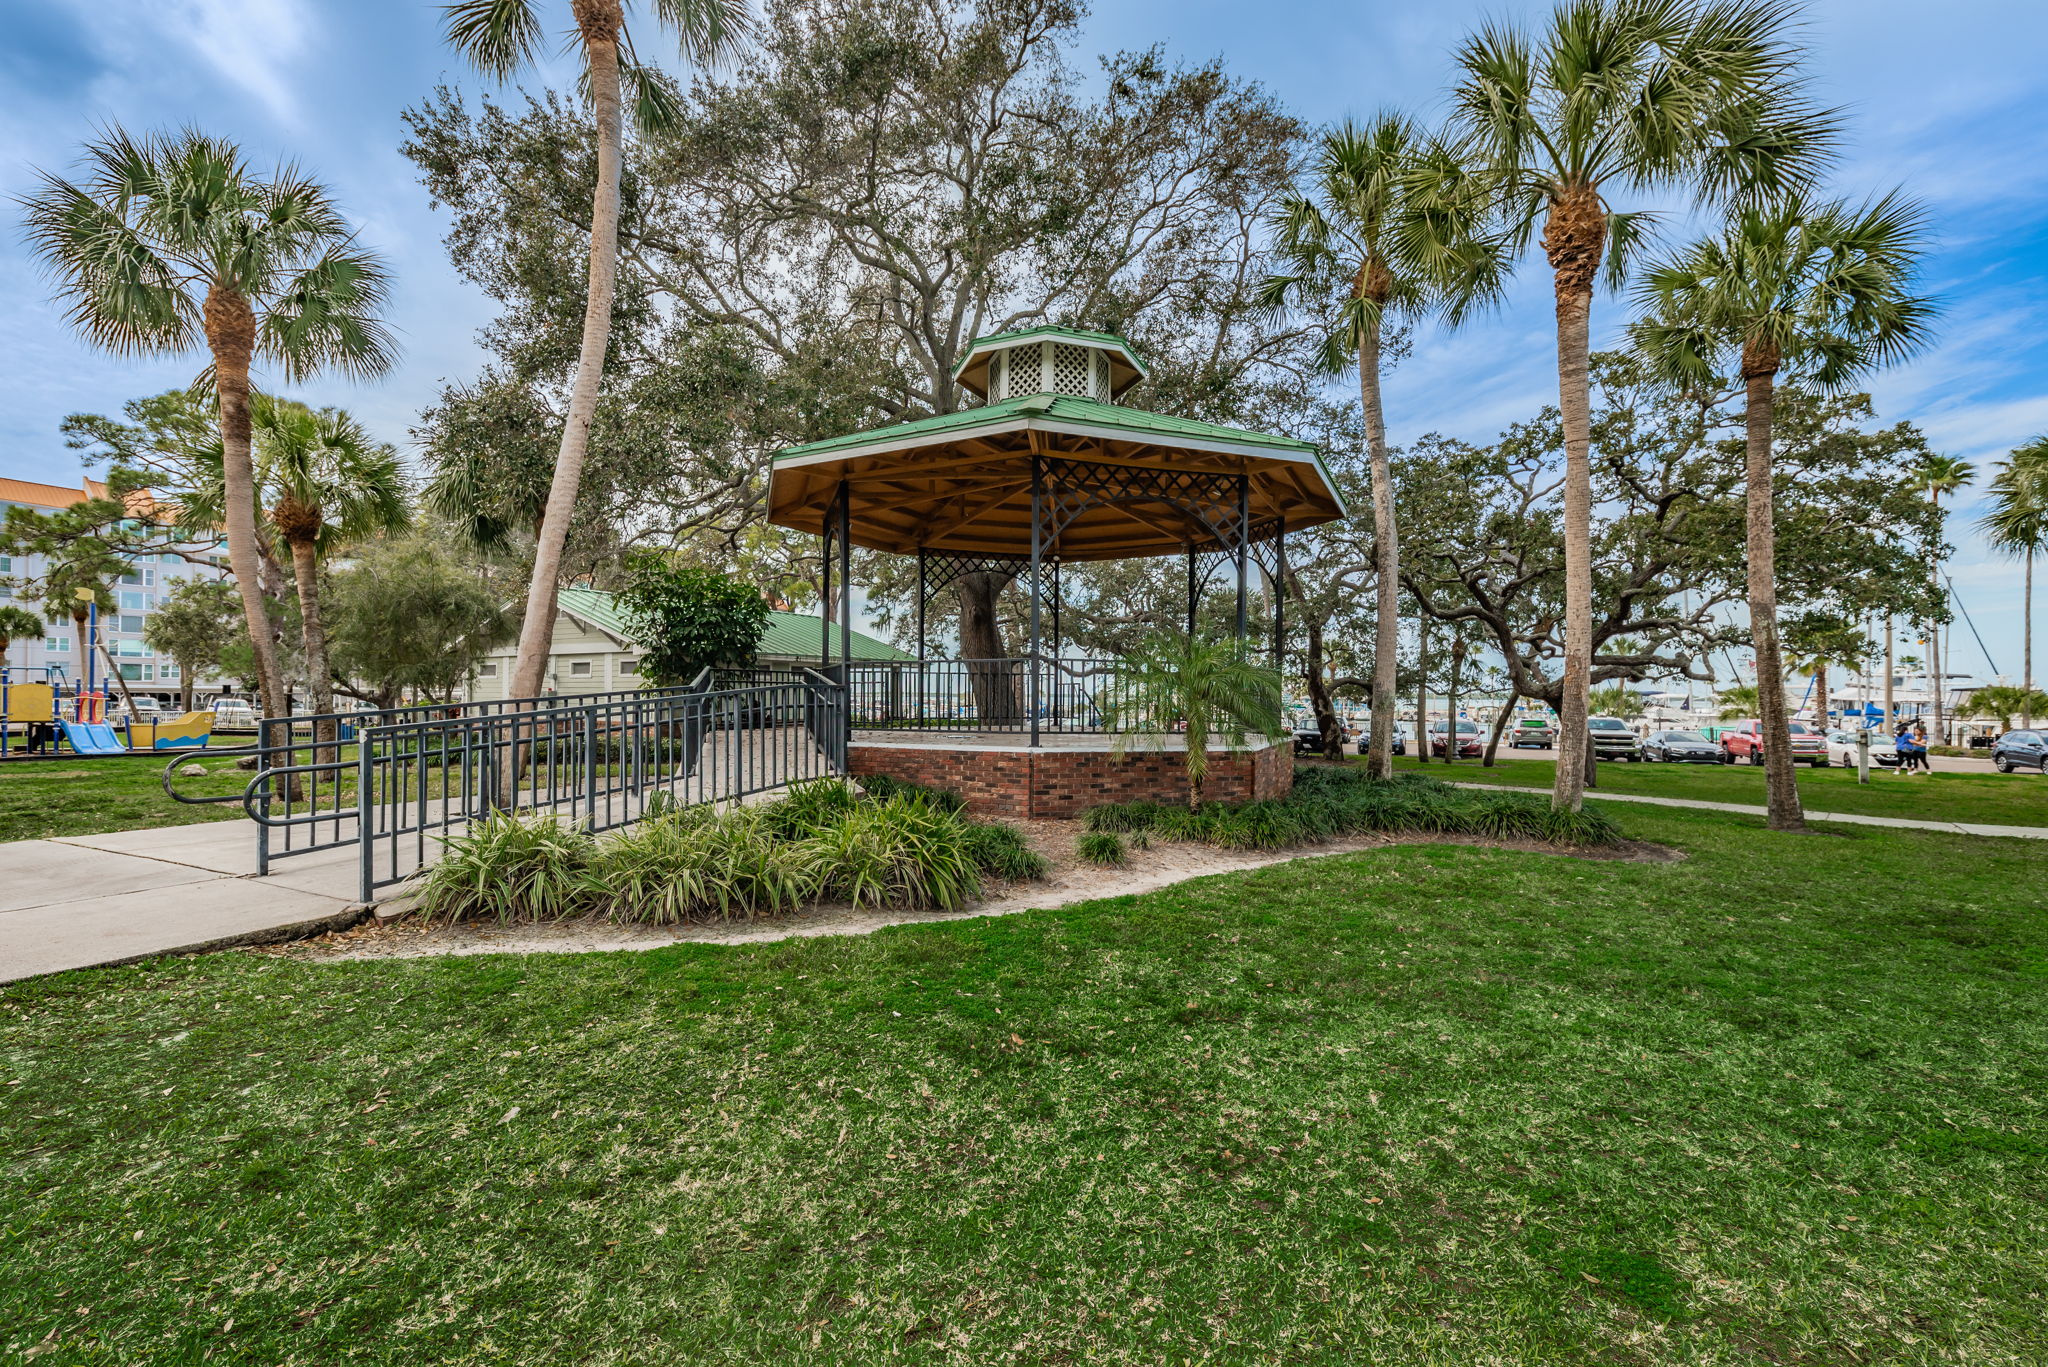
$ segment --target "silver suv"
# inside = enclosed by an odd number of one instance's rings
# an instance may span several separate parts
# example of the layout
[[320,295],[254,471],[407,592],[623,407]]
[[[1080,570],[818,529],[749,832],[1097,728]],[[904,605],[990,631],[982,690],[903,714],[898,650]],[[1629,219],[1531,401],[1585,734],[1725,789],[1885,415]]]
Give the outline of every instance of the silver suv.
[[1587,723],[1596,759],[1620,759],[1635,763],[1642,760],[1641,741],[1637,734],[1623,721],[1616,717],[1590,717]]

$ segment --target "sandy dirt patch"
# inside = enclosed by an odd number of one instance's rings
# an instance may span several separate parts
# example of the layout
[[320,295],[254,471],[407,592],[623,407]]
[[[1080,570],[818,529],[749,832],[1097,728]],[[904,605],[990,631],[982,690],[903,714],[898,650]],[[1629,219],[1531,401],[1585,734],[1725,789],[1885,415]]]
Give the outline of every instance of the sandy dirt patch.
[[1156,841],[1147,849],[1133,849],[1126,868],[1105,868],[1079,861],[1074,853],[1079,821],[1015,822],[1053,867],[1045,880],[991,884],[983,900],[952,911],[865,909],[826,904],[801,913],[751,921],[656,926],[620,925],[595,920],[507,926],[475,925],[427,926],[409,918],[372,918],[355,927],[288,944],[247,949],[243,952],[318,959],[408,958],[499,953],[593,952],[653,948],[679,943],[746,944],[815,936],[867,934],[884,927],[1004,915],[1091,900],[1148,892],[1193,878],[1408,844],[1458,844],[1600,860],[1672,862],[1685,856],[1667,847],[1635,841],[1612,847],[1569,849],[1535,842],[1388,834],[1348,837],[1309,847],[1273,852],[1235,852],[1198,844]]

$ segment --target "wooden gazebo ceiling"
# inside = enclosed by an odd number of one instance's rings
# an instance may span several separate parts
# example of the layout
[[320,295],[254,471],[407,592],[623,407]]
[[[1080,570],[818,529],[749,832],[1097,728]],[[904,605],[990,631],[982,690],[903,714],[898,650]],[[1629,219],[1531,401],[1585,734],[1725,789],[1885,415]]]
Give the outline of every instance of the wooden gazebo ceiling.
[[[778,458],[771,476],[769,522],[820,536],[840,481],[849,485],[851,543],[884,552],[944,551],[971,554],[1029,555],[1031,548],[1031,456],[1174,474],[1247,475],[1250,521],[1254,527],[1280,517],[1289,531],[1338,519],[1345,510],[1311,450],[1231,451],[1199,444],[1083,435],[1028,427],[976,434],[942,433],[899,447]],[[1113,502],[1097,502],[1067,522],[1046,554],[1067,562],[1134,558],[1219,548],[1211,528],[1184,508],[1187,502],[1211,504],[1210,518],[1237,516],[1234,491],[1218,506],[1214,494],[1183,488],[1152,494],[1119,492]]]

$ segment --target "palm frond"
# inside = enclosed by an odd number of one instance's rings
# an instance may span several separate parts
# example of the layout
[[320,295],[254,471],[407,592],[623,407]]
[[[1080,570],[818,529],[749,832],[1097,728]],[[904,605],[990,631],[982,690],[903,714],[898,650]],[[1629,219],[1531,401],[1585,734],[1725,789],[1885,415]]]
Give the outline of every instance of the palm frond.
[[446,41],[483,73],[501,79],[507,78],[531,60],[541,35],[540,21],[532,0],[456,0],[443,6],[443,34]]
[[366,378],[386,372],[396,359],[395,338],[377,316],[388,297],[388,277],[380,257],[351,246],[333,248],[285,283],[260,319],[260,344],[264,354],[279,363],[288,378],[298,379],[328,366],[354,378]]

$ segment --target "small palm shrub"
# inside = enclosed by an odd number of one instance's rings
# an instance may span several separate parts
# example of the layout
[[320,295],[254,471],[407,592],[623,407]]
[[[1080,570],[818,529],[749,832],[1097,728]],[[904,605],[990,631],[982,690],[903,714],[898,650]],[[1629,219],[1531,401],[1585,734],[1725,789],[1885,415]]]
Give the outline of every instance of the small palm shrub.
[[951,909],[978,895],[981,885],[966,822],[955,813],[932,806],[920,798],[898,796],[882,802],[860,804],[842,821],[798,842],[823,872],[823,895],[845,900],[857,907],[894,906]]
[[1546,809],[1543,815],[1542,839],[1558,844],[1592,846],[1618,843],[1624,838],[1621,829],[1605,811],[1583,807],[1580,811]]
[[551,816],[525,816],[502,810],[494,812],[462,834],[445,838],[441,860],[414,877],[408,886],[413,914],[430,921],[485,920],[500,923],[553,921],[583,914],[591,907],[587,875],[597,845],[586,827]]
[[1108,831],[1086,831],[1079,836],[1077,842],[1077,854],[1083,861],[1103,867],[1121,867],[1128,863],[1128,854],[1124,841],[1118,834]]
[[981,871],[996,878],[1013,881],[1041,878],[1049,871],[1050,861],[1029,846],[1016,828],[1002,823],[976,822],[967,824],[967,846],[970,856]]
[[1105,804],[1088,809],[1083,815],[1083,825],[1087,830],[1122,833],[1155,830],[1162,818],[1180,810],[1160,804],[1142,801]]

